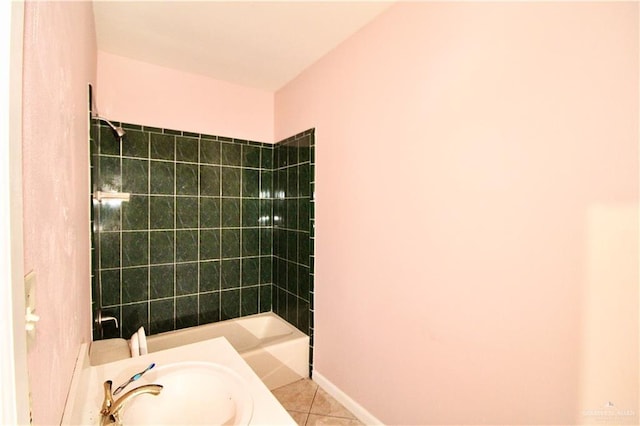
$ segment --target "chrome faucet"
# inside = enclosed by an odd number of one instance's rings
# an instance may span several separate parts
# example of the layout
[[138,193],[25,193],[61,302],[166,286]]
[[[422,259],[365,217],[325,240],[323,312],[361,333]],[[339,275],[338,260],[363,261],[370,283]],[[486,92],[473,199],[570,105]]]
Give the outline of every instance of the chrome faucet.
[[123,395],[117,400],[113,401],[112,386],[112,380],[104,381],[104,398],[101,410],[101,419],[100,426],[111,426],[122,425],[120,418],[121,411],[126,403],[131,399],[142,394],[146,394],[159,395],[163,388],[162,385],[153,384],[140,386],[129,391]]

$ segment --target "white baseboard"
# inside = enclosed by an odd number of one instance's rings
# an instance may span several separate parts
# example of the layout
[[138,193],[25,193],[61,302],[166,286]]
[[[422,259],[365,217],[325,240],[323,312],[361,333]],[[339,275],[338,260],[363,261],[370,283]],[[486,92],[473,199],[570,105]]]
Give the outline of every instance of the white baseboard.
[[313,380],[324,390],[339,402],[353,414],[363,423],[367,425],[384,426],[384,423],[382,422],[367,410],[351,398],[344,392],[326,378],[320,373],[313,369],[312,376]]

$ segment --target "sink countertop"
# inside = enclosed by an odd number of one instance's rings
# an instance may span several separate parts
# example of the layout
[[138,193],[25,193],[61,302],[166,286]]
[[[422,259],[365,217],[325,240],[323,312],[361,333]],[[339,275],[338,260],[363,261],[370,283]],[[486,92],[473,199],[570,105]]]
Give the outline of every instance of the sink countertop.
[[[116,387],[153,362],[158,366],[179,362],[192,361],[210,362],[223,365],[235,371],[245,380],[253,401],[253,414],[249,425],[287,425],[296,426],[295,422],[264,384],[224,337],[213,339],[153,353],[134,358],[130,358],[97,366],[89,366],[88,353],[88,345],[83,345],[70,390],[62,421],[62,425],[98,425],[100,417],[99,413],[103,398],[103,382],[110,379]],[[126,390],[133,389],[139,385],[134,381]]]

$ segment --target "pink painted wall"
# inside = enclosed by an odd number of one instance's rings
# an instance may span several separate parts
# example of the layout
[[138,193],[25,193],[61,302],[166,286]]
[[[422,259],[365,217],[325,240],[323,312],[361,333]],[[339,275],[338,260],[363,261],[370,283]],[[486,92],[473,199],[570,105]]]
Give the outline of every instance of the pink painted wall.
[[98,55],[98,88],[96,97],[99,114],[109,119],[138,124],[267,142],[273,142],[273,92],[250,88],[206,77],[154,65],[100,51]]
[[[568,424],[602,421],[584,410],[599,410],[608,401],[635,414],[613,422],[638,425],[638,4],[628,3],[398,3],[278,92],[275,99],[276,140],[316,126],[317,157],[315,369],[386,424]],[[607,304],[598,303],[597,294],[609,294]],[[613,258],[623,272],[606,263]]]
[[38,425],[59,424],[81,342],[90,341],[90,282],[89,186],[88,117],[87,84],[95,81],[96,65],[96,43],[91,2],[51,2],[27,1],[25,7],[23,116],[24,261],[26,272],[35,270],[37,275],[37,313],[42,317],[37,326],[37,338],[28,356],[34,423]]

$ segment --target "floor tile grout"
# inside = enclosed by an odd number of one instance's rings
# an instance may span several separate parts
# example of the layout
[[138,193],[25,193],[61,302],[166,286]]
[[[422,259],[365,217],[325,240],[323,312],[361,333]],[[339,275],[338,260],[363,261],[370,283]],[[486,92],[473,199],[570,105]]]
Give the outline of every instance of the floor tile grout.
[[[313,395],[310,399],[310,401],[307,406],[302,406],[297,409],[287,409],[290,415],[294,414],[296,415],[305,416],[304,422],[299,423],[302,426],[309,426],[314,419],[316,422],[320,419],[325,419],[325,421],[331,421],[331,419],[345,421],[355,421],[359,424],[362,424],[356,416],[331,395],[325,392],[324,398],[338,404],[346,411],[334,414],[316,413],[312,411],[315,404],[320,393],[320,387],[313,379],[309,378],[307,379],[301,379],[307,381],[314,386],[313,391]],[[285,388],[290,385],[285,385],[277,389]],[[313,414],[314,418],[310,418]]]

